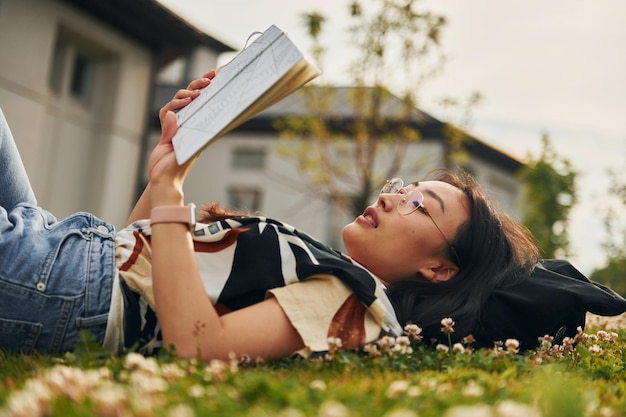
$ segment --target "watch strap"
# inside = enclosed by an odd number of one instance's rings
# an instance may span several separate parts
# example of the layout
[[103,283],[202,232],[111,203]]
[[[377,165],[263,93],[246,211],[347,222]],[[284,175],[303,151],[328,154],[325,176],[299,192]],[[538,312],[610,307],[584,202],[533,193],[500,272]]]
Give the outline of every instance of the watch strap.
[[196,222],[195,213],[195,205],[191,203],[185,206],[158,206],[151,209],[150,221],[151,225],[162,223],[185,223],[190,226],[194,226]]

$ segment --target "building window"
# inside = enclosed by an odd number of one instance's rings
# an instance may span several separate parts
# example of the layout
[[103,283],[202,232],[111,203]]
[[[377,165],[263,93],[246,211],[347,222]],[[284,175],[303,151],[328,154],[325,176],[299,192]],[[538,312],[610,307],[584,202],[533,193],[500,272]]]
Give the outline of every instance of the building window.
[[180,57],[167,64],[164,68],[160,69],[157,75],[157,83],[161,85],[179,85],[185,83],[185,73],[187,66],[187,57]]
[[49,80],[49,84],[52,90],[56,93],[60,92],[63,79],[63,72],[65,65],[66,56],[67,52],[67,45],[63,42],[60,41],[55,44],[55,47],[53,53],[52,61]]
[[53,53],[50,71],[49,82],[50,87],[53,92],[60,96],[68,96],[80,102],[88,102],[90,97],[93,82],[96,63],[95,55],[88,52],[89,48],[80,44],[65,36],[60,36],[57,40]]
[[88,98],[92,76],[93,68],[94,66],[92,60],[85,55],[78,51],[74,55],[72,73],[70,84],[70,94],[75,98],[79,100],[85,100]]
[[228,191],[228,199],[229,207],[234,210],[253,213],[261,210],[261,190],[257,188],[245,187],[231,187]]
[[233,169],[261,170],[265,168],[266,153],[264,149],[259,149],[241,148],[239,149],[235,149],[232,155],[232,162],[231,164]]

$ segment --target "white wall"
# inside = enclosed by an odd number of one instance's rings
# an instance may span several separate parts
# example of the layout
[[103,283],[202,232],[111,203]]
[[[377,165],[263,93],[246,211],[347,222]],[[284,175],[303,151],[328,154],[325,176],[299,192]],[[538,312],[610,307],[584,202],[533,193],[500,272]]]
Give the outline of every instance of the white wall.
[[507,172],[484,161],[475,159],[468,164],[472,174],[482,186],[494,202],[515,220],[520,221],[522,214],[521,202],[523,191],[523,185],[516,177]]
[[[0,6],[0,104],[9,122],[40,204],[53,212],[59,218],[77,211],[90,211],[118,225],[122,225],[133,203],[136,175],[152,77],[151,72],[152,60],[149,51],[120,33],[63,3],[52,0],[27,0],[21,1],[1,0]],[[60,36],[68,38],[93,55],[96,63],[88,101],[80,101],[52,89],[49,82],[55,45]]]

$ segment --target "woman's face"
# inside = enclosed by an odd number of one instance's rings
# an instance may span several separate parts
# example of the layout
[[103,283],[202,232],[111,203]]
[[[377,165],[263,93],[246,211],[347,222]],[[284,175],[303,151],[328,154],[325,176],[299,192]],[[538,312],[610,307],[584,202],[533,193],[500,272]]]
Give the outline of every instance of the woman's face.
[[[414,278],[420,275],[432,281],[443,281],[452,277],[459,270],[452,261],[445,257],[447,242],[453,240],[460,225],[467,221],[469,217],[466,197],[461,190],[447,183],[439,181],[426,181],[407,185],[397,193],[381,193],[373,205],[367,207],[364,213],[343,229],[343,240],[348,253],[351,257],[387,283]],[[411,213],[403,215],[396,209],[403,196],[415,189],[424,196],[422,204],[426,211],[417,209]]]

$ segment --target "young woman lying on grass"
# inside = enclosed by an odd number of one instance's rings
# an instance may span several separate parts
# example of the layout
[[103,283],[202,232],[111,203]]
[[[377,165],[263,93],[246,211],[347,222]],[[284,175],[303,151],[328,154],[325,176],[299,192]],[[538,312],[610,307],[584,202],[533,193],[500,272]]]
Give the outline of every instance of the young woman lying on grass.
[[[268,359],[288,357],[296,352],[306,355],[328,349],[328,338],[340,338],[345,348],[358,348],[385,335],[401,335],[404,324],[413,323],[422,328],[425,339],[441,337],[440,319],[450,316],[455,322],[455,341],[473,332],[481,343],[490,344],[504,331],[516,338],[516,326],[490,326],[489,302],[494,295],[536,273],[539,253],[527,231],[491,205],[474,180],[445,171],[426,181],[405,184],[396,178],[385,183],[376,201],[342,231],[347,254],[339,253],[289,225],[263,217],[241,216],[223,211],[216,205],[207,207],[199,223],[193,224],[190,206],[185,206],[183,183],[194,162],[177,165],[171,141],[178,127],[173,111],[187,105],[216,74],[212,71],[180,91],[161,111],[162,135],[149,160],[149,183],[131,213],[127,227],[117,233],[110,224],[87,213],[78,213],[60,221],[38,205],[4,116],[0,114],[0,348],[56,353],[73,349],[80,329],[89,329],[100,343],[117,352],[133,347],[149,354],[162,346],[173,347],[180,357],[225,358],[232,354]],[[625,310],[622,297],[588,282],[583,283],[600,292],[599,314],[618,314]],[[571,310],[567,317],[521,325],[535,335],[545,321],[570,329]],[[533,311],[542,311],[542,306],[555,304],[553,295],[549,301],[522,300]],[[519,310],[499,315],[495,318],[509,317],[514,324]],[[526,295],[530,286],[503,293]],[[515,300],[499,310],[521,303]],[[582,312],[590,307],[582,302]]]

